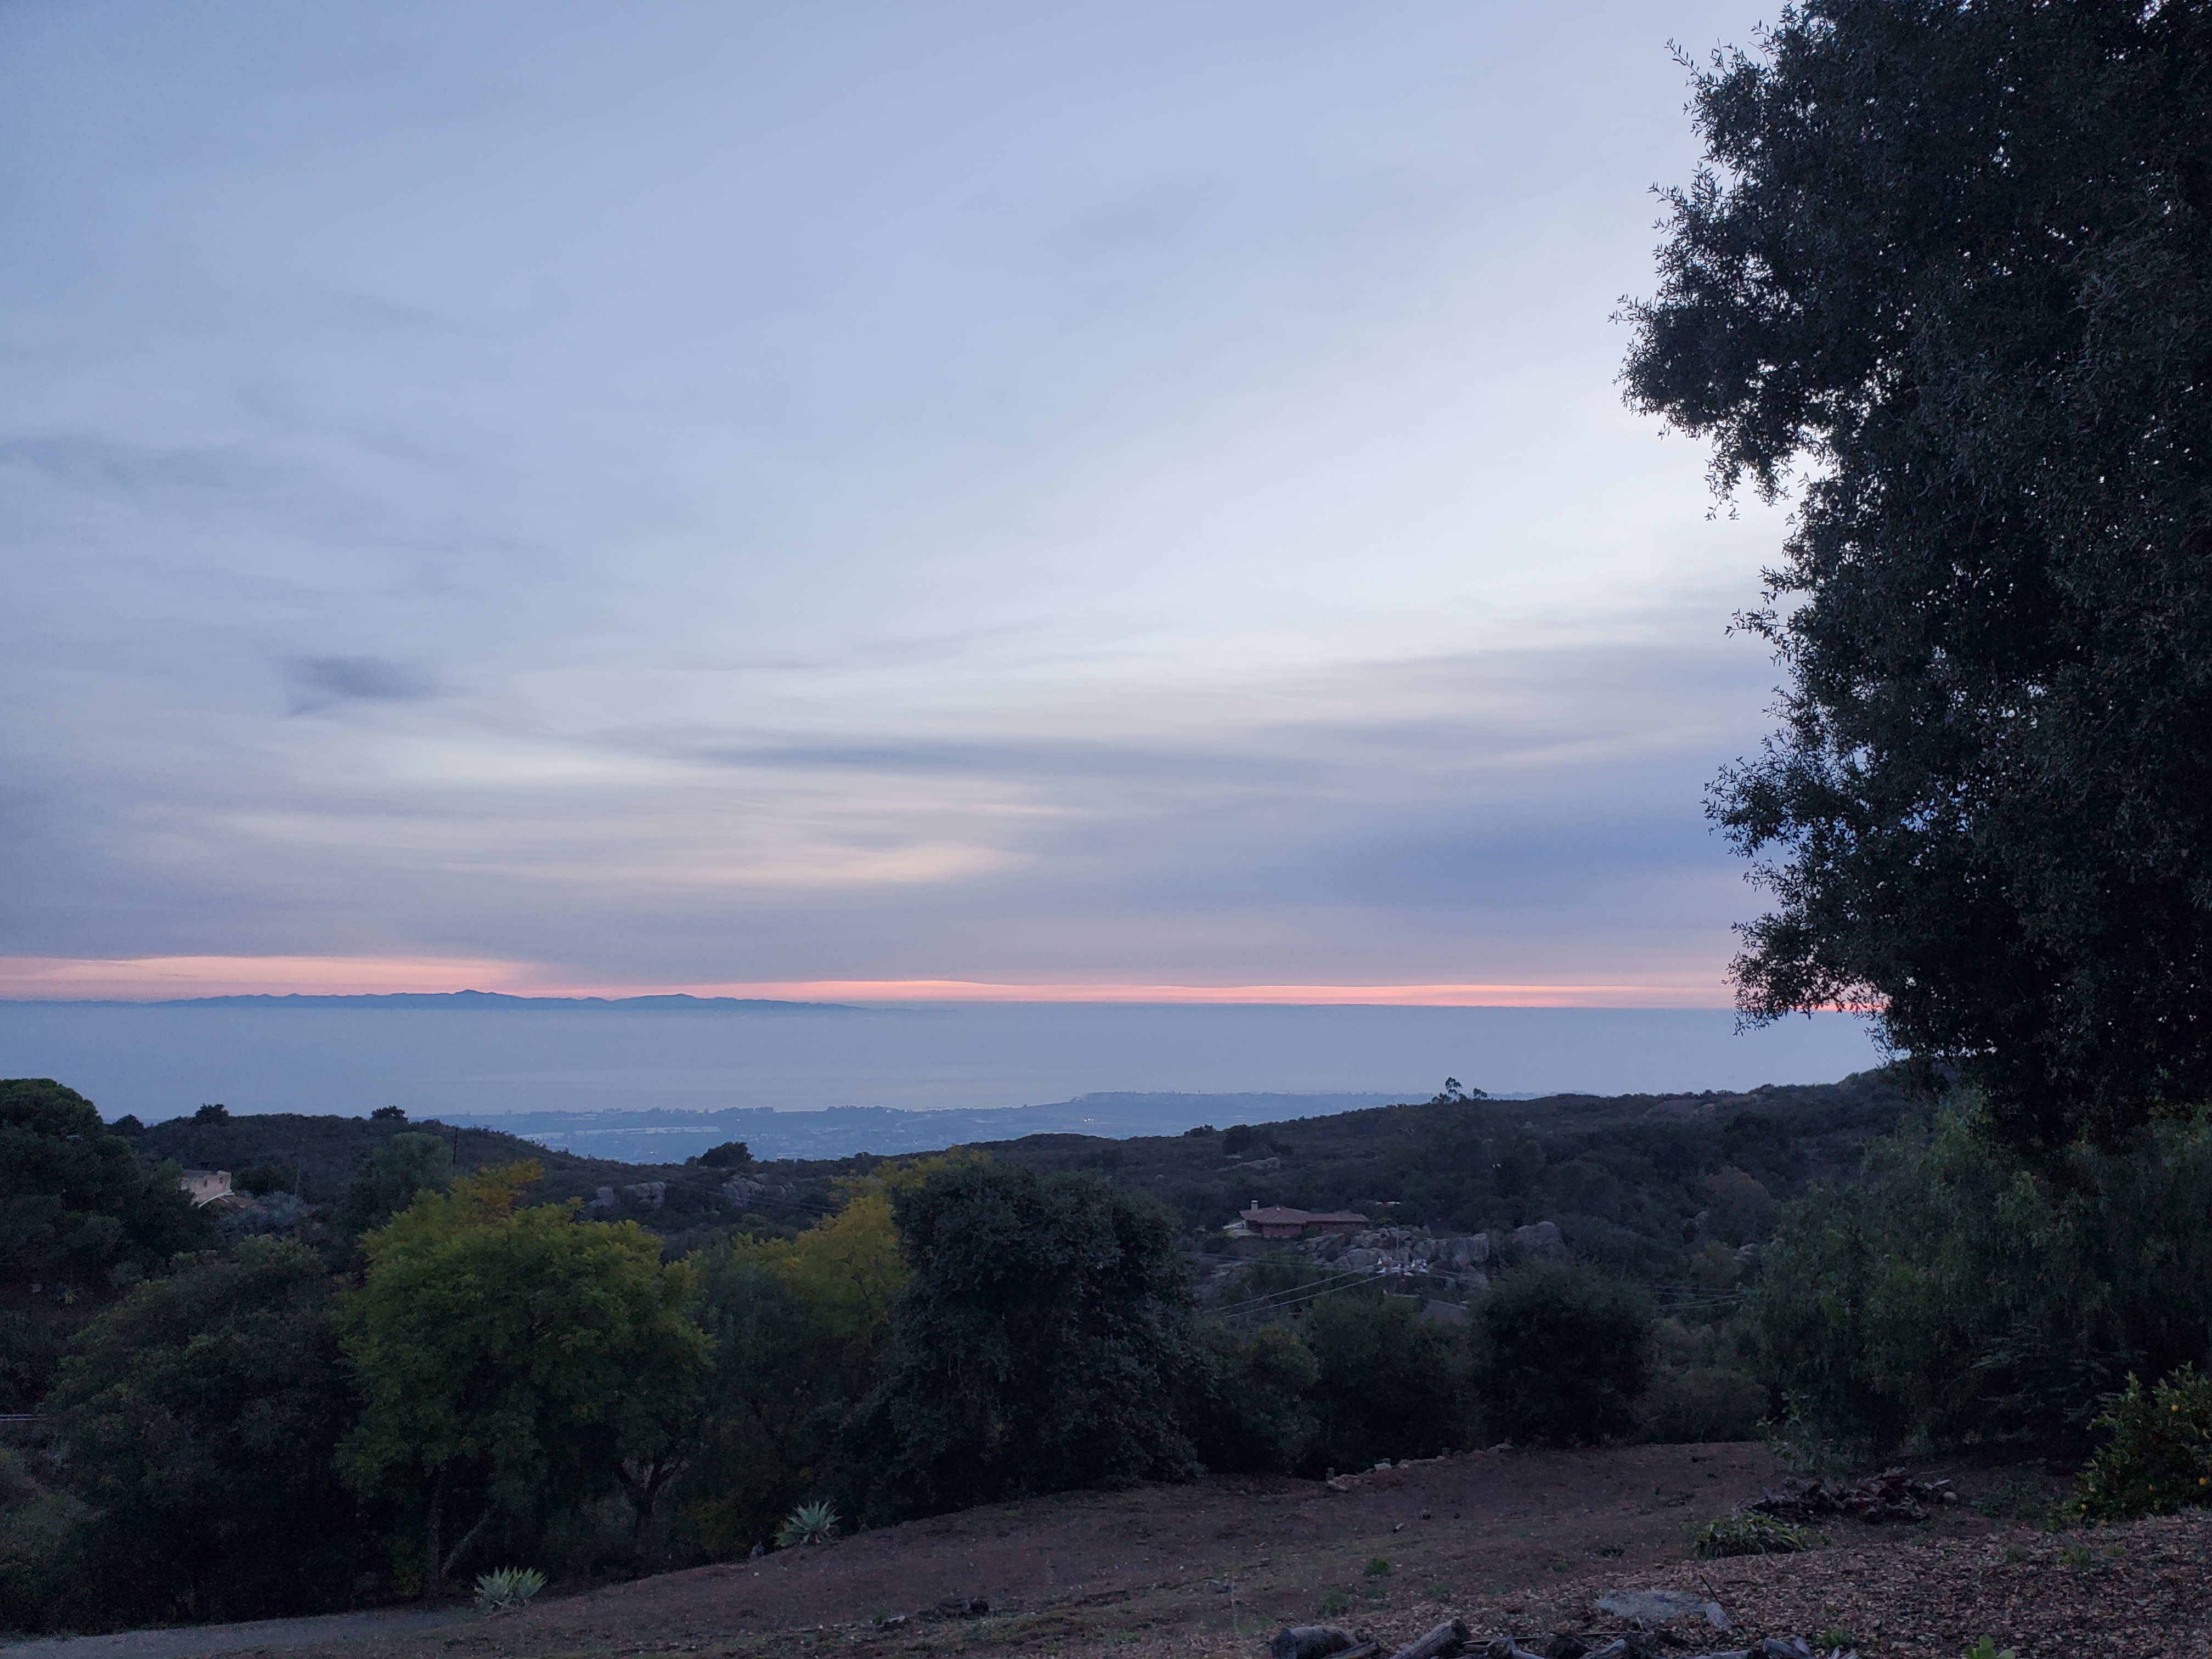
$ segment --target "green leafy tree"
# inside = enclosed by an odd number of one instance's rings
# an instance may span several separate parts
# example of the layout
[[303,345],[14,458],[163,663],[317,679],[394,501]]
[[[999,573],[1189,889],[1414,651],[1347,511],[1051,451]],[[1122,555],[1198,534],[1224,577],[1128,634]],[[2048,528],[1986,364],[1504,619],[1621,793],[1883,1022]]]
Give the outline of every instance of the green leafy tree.
[[1305,1461],[1314,1473],[1325,1465],[1344,1469],[1364,1468],[1382,1458],[1433,1455],[1472,1443],[1478,1431],[1478,1413],[1463,1328],[1421,1319],[1412,1300],[1348,1292],[1316,1299],[1302,1321],[1304,1339],[1317,1363],[1319,1376],[1313,1399],[1319,1420],[1318,1434]]
[[2002,0],[1974,4],[1818,0],[1785,11],[1757,53],[1717,52],[1695,76],[1693,111],[1709,164],[1671,204],[1656,297],[1628,308],[1638,334],[1625,375],[1632,402],[1712,441],[1715,486],[1777,494],[1802,470],[1785,560],[1748,627],[1774,647],[1789,678],[1778,734],[1717,785],[1712,811],[1773,895],[1735,965],[1741,1008],[1756,1019],[1844,1002],[1874,1005],[1889,1040],[1915,1055],[1956,1062],[1986,1089],[1994,1127],[2024,1148],[2104,1136],[2212,1097],[2212,11],[2198,0]]
[[818,1477],[836,1420],[823,1421],[824,1410],[856,1397],[842,1391],[823,1321],[762,1247],[739,1239],[716,1248],[698,1258],[695,1315],[714,1344],[714,1363],[700,1417],[696,1474],[687,1481],[683,1510],[684,1528],[716,1554],[738,1553],[770,1537],[777,1519],[804,1498]]
[[172,1255],[213,1243],[213,1224],[178,1188],[176,1167],[142,1168],[128,1139],[105,1126],[91,1102],[52,1079],[0,1079],[0,1286],[13,1306],[0,1311],[0,1401],[8,1411],[30,1411],[49,1382],[63,1334],[91,1315],[114,1287],[161,1269]]
[[1636,1425],[1638,1404],[1650,1382],[1653,1317],[1639,1294],[1626,1285],[1577,1267],[1540,1267],[1519,1269],[1491,1291],[1476,1306],[1477,1379],[1487,1425],[1516,1442],[1558,1445],[1595,1444],[1628,1433]]
[[1201,1461],[1211,1471],[1291,1474],[1305,1462],[1321,1429],[1312,1401],[1322,1375],[1321,1364],[1294,1328],[1267,1324],[1245,1333],[1214,1323],[1200,1334],[1210,1368],[1191,1418],[1193,1436]]
[[86,1511],[82,1503],[52,1482],[51,1471],[14,1448],[0,1448],[0,1633],[33,1632],[49,1629],[63,1613],[79,1578],[72,1555],[73,1532]]
[[357,1233],[379,1226],[408,1207],[419,1191],[441,1192],[452,1182],[454,1169],[451,1148],[443,1135],[407,1130],[395,1134],[371,1152],[348,1189],[343,1213],[349,1230]]
[[1042,1176],[1020,1169],[973,1164],[948,1168],[891,1194],[892,1209],[913,1275],[900,1303],[887,1378],[860,1411],[845,1448],[845,1484],[865,1500],[847,1512],[877,1516],[934,1511],[1039,1492],[1190,1476],[1198,1466],[1177,1415],[1199,1368],[1189,1281],[1168,1218],[1091,1175]]
[[888,1200],[877,1182],[854,1186],[842,1209],[789,1241],[732,1240],[697,1258],[694,1313],[714,1344],[714,1364],[698,1423],[697,1472],[687,1479],[686,1525],[716,1552],[739,1550],[770,1537],[776,1522],[823,1480],[839,1420],[877,1382],[888,1346],[896,1302],[907,1277]]
[[96,1279],[120,1261],[132,1258],[150,1270],[173,1252],[207,1243],[210,1234],[178,1184],[174,1169],[149,1170],[139,1166],[128,1140],[103,1124],[92,1102],[51,1079],[0,1080],[0,1279],[10,1285],[33,1279]]
[[2131,1370],[2154,1379],[2212,1357],[2212,1125],[2158,1125],[2139,1147],[2116,1152],[2076,1144],[2054,1165],[2022,1158],[1978,1133],[1963,1105],[1942,1112],[1930,1131],[1880,1143],[1869,1158],[1869,1180],[1840,1191],[1819,1187],[1788,1208],[1744,1315],[1765,1377],[1817,1436],[1880,1452],[1912,1440],[1941,1445],[2004,1438],[2086,1441],[2091,1423]]
[[2121,1520],[2212,1504],[2212,1380],[2186,1364],[2148,1390],[2137,1376],[2130,1376],[2125,1390],[2096,1424],[2108,1438],[2077,1480],[2076,1511],[2092,1520]]
[[333,1451],[351,1413],[331,1316],[333,1287],[319,1256],[291,1241],[245,1239],[229,1261],[207,1253],[181,1259],[173,1275],[141,1284],[76,1336],[46,1407],[67,1450],[68,1478],[94,1513],[78,1528],[75,1617],[79,1621],[258,1618],[342,1605],[368,1550],[365,1527],[332,1469]]
[[445,1193],[421,1192],[407,1210],[365,1238],[366,1281],[342,1308],[343,1345],[362,1401],[360,1419],[340,1447],[338,1469],[355,1490],[410,1504],[422,1518],[421,1588],[434,1595],[490,1528],[517,1528],[603,1496],[621,1485],[625,1460],[659,1456],[674,1405],[690,1400],[708,1359],[705,1339],[683,1313],[690,1276],[681,1265],[663,1267],[658,1241],[635,1224],[578,1222],[575,1203],[517,1208],[516,1199],[540,1174],[527,1162],[456,1181]]

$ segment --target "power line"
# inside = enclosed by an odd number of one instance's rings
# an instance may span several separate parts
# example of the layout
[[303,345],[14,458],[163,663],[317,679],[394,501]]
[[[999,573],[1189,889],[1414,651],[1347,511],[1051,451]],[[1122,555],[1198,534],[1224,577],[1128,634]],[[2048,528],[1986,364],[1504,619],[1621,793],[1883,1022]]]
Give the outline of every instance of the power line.
[[1286,1288],[1208,1310],[1219,1316],[1232,1316],[1249,1312],[1271,1311],[1297,1305],[1321,1296],[1380,1277],[1364,1269],[1340,1273],[1325,1279]]

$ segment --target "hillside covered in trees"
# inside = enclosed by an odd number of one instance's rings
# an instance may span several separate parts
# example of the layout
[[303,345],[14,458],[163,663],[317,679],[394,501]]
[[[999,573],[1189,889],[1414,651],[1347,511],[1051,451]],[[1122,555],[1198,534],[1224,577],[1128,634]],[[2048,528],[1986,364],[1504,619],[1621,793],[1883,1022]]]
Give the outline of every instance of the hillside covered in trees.
[[[1189,1249],[1220,1248],[1219,1229],[1252,1202],[1312,1210],[1371,1210],[1376,1222],[1468,1234],[1554,1220],[1576,1251],[1655,1284],[1682,1277],[1703,1245],[1717,1238],[1732,1246],[1765,1237],[1778,1203],[1802,1195],[1811,1182],[1850,1180],[1871,1139],[1893,1130],[1917,1110],[1910,1094],[1888,1073],[1868,1073],[1834,1085],[1771,1086],[1738,1095],[1575,1096],[1502,1103],[1454,1093],[1423,1102],[1174,1135],[1116,1139],[1055,1133],[971,1143],[995,1158],[1047,1173],[1084,1170],[1158,1202],[1176,1219]],[[141,1160],[229,1170],[243,1192],[292,1194],[340,1233],[374,1207],[358,1184],[392,1161],[398,1137],[435,1135],[462,1173],[529,1158],[544,1167],[538,1201],[584,1200],[600,1218],[637,1220],[677,1255],[731,1235],[788,1235],[835,1206],[838,1182],[865,1176],[886,1161],[869,1154],[836,1159],[629,1164],[555,1152],[489,1127],[409,1122],[396,1113],[368,1119],[202,1112],[140,1129],[132,1139]]]
[[[426,1595],[498,1557],[601,1577],[752,1548],[806,1498],[866,1522],[1033,1492],[1234,1468],[1320,1471],[1511,1435],[1547,1440],[1747,1431],[1766,1405],[1729,1322],[1780,1205],[1820,1176],[1849,1176],[1869,1140],[1913,1115],[1908,1096],[1873,1077],[1742,1096],[1492,1103],[1455,1092],[1397,1107],[1126,1141],[1049,1134],[917,1158],[759,1162],[735,1144],[677,1165],[623,1165],[549,1152],[495,1131],[374,1117],[234,1116],[218,1106],[163,1123],[105,1125],[82,1097],[41,1079],[0,1085],[11,1243],[0,1314],[9,1409],[37,1418],[9,1450],[0,1579],[14,1626],[229,1616]],[[1249,1203],[1365,1208],[1397,1237],[1498,1236],[1505,1290],[1474,1305],[1464,1276],[1323,1263],[1305,1246],[1230,1237],[1224,1225]],[[1588,1357],[1515,1349],[1508,1327],[1558,1320],[1604,1355],[1586,1399],[1509,1376]],[[1574,1261],[1508,1261],[1510,1230],[1550,1220]],[[196,1206],[179,1185],[183,1169],[228,1171],[232,1194]]]

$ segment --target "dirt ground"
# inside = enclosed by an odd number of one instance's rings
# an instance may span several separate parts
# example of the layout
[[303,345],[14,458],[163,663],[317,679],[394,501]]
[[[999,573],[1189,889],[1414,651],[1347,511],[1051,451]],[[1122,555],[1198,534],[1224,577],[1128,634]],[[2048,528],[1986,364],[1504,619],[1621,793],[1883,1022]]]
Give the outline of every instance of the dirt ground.
[[[1823,1547],[1802,1556],[1705,1563],[1690,1559],[1689,1533],[1784,1473],[1762,1446],[1638,1447],[1583,1453],[1482,1452],[1358,1477],[1345,1492],[1285,1479],[1216,1478],[1197,1485],[1057,1497],[927,1520],[813,1548],[676,1573],[539,1604],[526,1613],[424,1625],[290,1621],[314,1630],[244,1626],[36,1645],[58,1659],[102,1659],[95,1644],[137,1659],[269,1651],[327,1659],[472,1659],[696,1653],[720,1659],[839,1651],[884,1659],[911,1654],[1103,1656],[1170,1651],[1196,1659],[1256,1659],[1279,1624],[1322,1620],[1400,1642],[1455,1613],[1482,1636],[1587,1627],[1591,1598],[1618,1588],[1695,1589],[1723,1605],[1738,1632],[1686,1632],[1693,1646],[1736,1647],[1765,1635],[1843,1638],[1869,1659],[1933,1653],[1953,1659],[1983,1634],[2021,1655],[2212,1655],[2212,1514],[2087,1533],[2047,1534],[2027,1521],[2061,1486],[2039,1471],[1956,1472],[1965,1498],[1920,1526],[1880,1528],[1838,1521]],[[939,1602],[986,1600],[987,1617],[939,1617]]]

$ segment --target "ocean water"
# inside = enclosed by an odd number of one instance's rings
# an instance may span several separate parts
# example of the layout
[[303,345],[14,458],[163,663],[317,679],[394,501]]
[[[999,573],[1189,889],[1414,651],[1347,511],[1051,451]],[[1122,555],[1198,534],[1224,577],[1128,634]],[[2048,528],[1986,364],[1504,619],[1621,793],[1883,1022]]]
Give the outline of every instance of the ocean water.
[[[1830,1081],[1881,1061],[1863,1020],[1827,1014],[1741,1033],[1726,1011],[1030,1004],[850,1006],[656,999],[609,1002],[463,995],[453,997],[231,999],[154,1004],[0,1002],[0,1076],[51,1076],[80,1090],[112,1118],[130,1112],[149,1123],[220,1101],[234,1111],[360,1114],[392,1103],[415,1115],[484,1118],[519,1113],[887,1107],[914,1110],[994,1110],[1107,1093],[1428,1097],[1450,1076],[1498,1095],[1739,1091],[1760,1085]],[[1199,1102],[1191,1121],[1215,1121]]]

